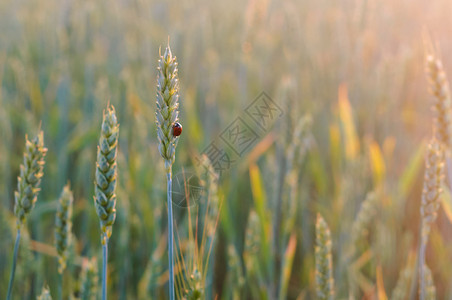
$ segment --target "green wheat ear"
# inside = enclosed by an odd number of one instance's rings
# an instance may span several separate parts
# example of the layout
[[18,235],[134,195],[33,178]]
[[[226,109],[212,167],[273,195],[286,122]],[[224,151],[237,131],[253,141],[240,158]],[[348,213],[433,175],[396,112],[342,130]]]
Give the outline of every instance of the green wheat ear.
[[25,151],[23,157],[23,163],[20,167],[20,175],[18,178],[18,187],[15,193],[15,203],[14,212],[17,218],[17,226],[20,227],[25,222],[28,215],[35,205],[40,188],[41,179],[43,176],[43,170],[45,162],[44,160],[47,150],[44,146],[43,132],[40,130],[36,137],[31,141],[26,137]]
[[178,141],[178,137],[173,136],[172,129],[172,125],[178,121],[179,109],[179,88],[178,71],[176,57],[172,55],[169,45],[165,49],[164,55],[159,58],[158,66],[156,112],[156,119],[157,131],[159,142],[159,151],[165,162],[165,167],[167,170],[171,167],[175,160],[175,151]]
[[327,224],[324,220],[320,214],[317,215],[316,230],[316,236],[315,259],[316,271],[315,276],[316,280],[317,298],[322,299],[329,300],[334,298],[334,282],[333,275],[332,258],[331,254],[332,244],[330,235],[330,231]]
[[103,119],[97,154],[96,172],[95,179],[95,193],[94,200],[96,211],[100,221],[100,226],[102,233],[102,243],[109,239],[112,233],[112,225],[114,224],[116,216],[116,196],[115,192],[117,179],[117,163],[116,159],[117,153],[117,147],[119,132],[119,126],[114,107],[109,105],[103,115]]
[[173,135],[173,124],[178,121],[179,110],[179,85],[177,64],[176,57],[172,55],[169,45],[165,49],[164,55],[160,57],[158,64],[157,89],[156,100],[156,121],[159,144],[158,148],[161,155],[164,159],[167,179],[167,194],[168,216],[168,245],[169,267],[169,300],[175,300],[174,287],[174,263],[173,259],[174,255],[173,226],[172,203],[172,166],[175,160],[175,151],[179,137]]
[[59,264],[58,271],[61,275],[66,267],[68,251],[71,241],[72,216],[73,195],[71,191],[68,183],[63,189],[62,193],[59,200],[56,216],[55,223],[55,245],[58,255],[58,260]]
[[86,300],[93,300],[97,299],[98,274],[97,263],[96,258],[92,257],[90,260],[86,260],[82,265],[82,269],[80,277],[80,291],[81,299]]

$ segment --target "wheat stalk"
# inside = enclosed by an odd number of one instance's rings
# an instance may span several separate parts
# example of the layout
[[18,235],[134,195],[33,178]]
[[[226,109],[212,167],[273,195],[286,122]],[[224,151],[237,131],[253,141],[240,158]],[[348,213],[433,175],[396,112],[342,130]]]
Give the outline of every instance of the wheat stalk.
[[330,300],[334,298],[334,282],[333,275],[332,258],[331,254],[332,244],[331,240],[330,231],[327,224],[324,220],[320,214],[317,215],[316,230],[316,236],[315,259],[316,271],[315,275],[316,281],[317,298],[320,299]]
[[163,56],[160,55],[158,66],[157,88],[156,101],[156,121],[159,144],[158,148],[161,155],[164,159],[167,181],[167,195],[168,217],[168,249],[169,271],[169,299],[174,300],[174,259],[173,228],[172,201],[172,196],[171,192],[172,186],[172,165],[175,160],[175,151],[178,141],[178,136],[173,135],[173,125],[178,121],[179,95],[179,88],[178,73],[176,57],[172,55],[169,45],[165,49]]
[[107,296],[107,272],[108,250],[108,241],[112,233],[112,227],[115,221],[116,215],[116,196],[115,192],[117,179],[117,162],[116,162],[119,131],[119,126],[113,105],[108,105],[107,109],[103,114],[103,120],[101,128],[101,132],[97,154],[97,158],[95,180],[95,191],[94,202],[97,214],[100,220],[101,236],[103,255],[102,284],[102,299],[105,300]]
[[12,269],[11,272],[7,295],[7,300],[11,298],[13,284],[15,272],[22,225],[26,222],[27,217],[35,205],[40,188],[41,179],[43,175],[44,160],[47,150],[44,146],[43,132],[39,131],[36,137],[31,141],[29,141],[27,135],[23,159],[23,163],[20,167],[20,175],[18,178],[18,187],[15,193],[15,205],[14,210],[17,220],[17,234],[14,248]]
[[441,187],[444,176],[444,155],[440,144],[434,137],[428,146],[427,151],[425,165],[424,183],[420,209],[421,217],[421,240],[419,254],[420,295],[420,299],[422,300],[426,299],[426,288],[427,284],[425,280],[426,276],[425,253],[431,224],[435,221],[440,203],[439,204],[440,195],[442,191]]

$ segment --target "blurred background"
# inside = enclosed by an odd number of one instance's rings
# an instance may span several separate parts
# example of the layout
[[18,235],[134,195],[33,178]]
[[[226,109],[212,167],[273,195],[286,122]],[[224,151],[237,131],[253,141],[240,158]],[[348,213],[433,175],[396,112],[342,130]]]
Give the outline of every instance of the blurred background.
[[[177,149],[174,173],[197,168],[197,157],[214,141],[232,155],[221,139],[221,133],[239,116],[250,122],[244,110],[264,91],[283,111],[271,129],[253,128],[260,136],[219,178],[218,197],[222,202],[208,276],[204,283],[208,299],[270,299],[277,290],[286,290],[279,298],[310,299],[315,298],[315,218],[320,211],[331,229],[336,296],[340,299],[390,299],[396,285],[405,275],[408,297],[419,238],[419,216],[425,145],[431,135],[432,101],[425,73],[426,40],[435,46],[448,74],[452,68],[450,32],[452,25],[452,2],[446,0],[432,1],[319,0],[291,1],[252,0],[241,1],[65,0],[0,0],[0,295],[6,294],[15,235],[14,196],[26,135],[34,136],[40,126],[43,130],[48,151],[41,191],[35,208],[29,218],[21,245],[14,294],[15,299],[34,299],[45,283],[55,292],[57,276],[53,234],[57,200],[64,185],[69,181],[75,197],[73,223],[74,241],[64,287],[65,300],[77,289],[81,267],[85,259],[95,257],[101,262],[100,230],[92,201],[96,151],[103,111],[109,101],[115,106],[120,124],[117,218],[110,243],[109,268],[109,299],[166,299],[167,284],[166,227],[166,182],[162,157],[158,154],[155,120],[156,71],[160,48],[169,44],[179,63],[181,122],[184,130]],[[447,190],[427,250],[427,263],[432,271],[438,299],[451,299],[452,242],[450,236],[451,206]],[[378,195],[374,209],[357,240],[350,233],[362,203],[371,190]],[[258,213],[261,234],[257,236],[257,248],[266,250],[254,260],[249,257],[249,215]],[[182,240],[189,229],[185,207],[176,210],[177,231]],[[287,164],[287,152],[296,141],[299,145],[300,158],[296,165]],[[301,119],[306,121],[297,142],[292,135]],[[282,238],[272,246],[269,240],[275,233]],[[253,264],[268,270],[251,272]]]

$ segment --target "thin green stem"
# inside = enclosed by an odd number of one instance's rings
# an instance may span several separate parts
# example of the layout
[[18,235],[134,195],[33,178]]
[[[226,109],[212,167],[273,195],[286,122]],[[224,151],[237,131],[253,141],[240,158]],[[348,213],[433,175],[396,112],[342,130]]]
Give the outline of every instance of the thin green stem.
[[171,167],[167,171],[167,194],[168,216],[168,249],[169,271],[169,300],[175,300],[174,294],[174,266],[173,254],[174,250],[173,239],[173,226],[172,203],[172,174]]
[[10,277],[8,288],[7,297],[6,299],[9,300],[11,299],[13,282],[14,280],[16,266],[18,250],[19,246],[20,238],[20,228],[18,228],[16,238],[14,249],[13,260],[13,262]]
[[108,239],[105,235],[104,240],[104,242],[102,246],[103,254],[103,259],[102,278],[102,300],[106,300],[107,298],[107,271],[108,251]]
[[62,300],[63,299],[62,295],[63,283],[63,273],[58,273],[58,299]]

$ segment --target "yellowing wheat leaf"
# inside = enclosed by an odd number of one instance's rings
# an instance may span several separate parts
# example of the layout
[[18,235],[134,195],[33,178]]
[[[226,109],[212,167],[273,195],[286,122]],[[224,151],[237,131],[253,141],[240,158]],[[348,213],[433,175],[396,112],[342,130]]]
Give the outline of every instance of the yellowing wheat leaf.
[[355,159],[360,149],[360,146],[356,131],[355,125],[353,119],[352,109],[348,97],[348,93],[346,84],[340,84],[338,91],[338,98],[339,112],[344,132],[346,156],[349,160]]

